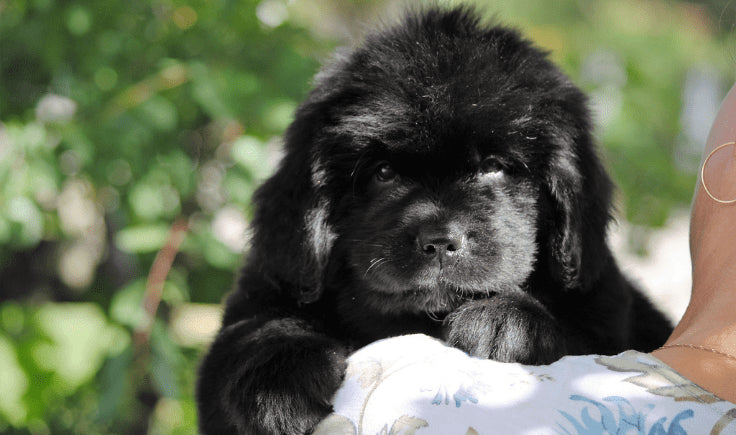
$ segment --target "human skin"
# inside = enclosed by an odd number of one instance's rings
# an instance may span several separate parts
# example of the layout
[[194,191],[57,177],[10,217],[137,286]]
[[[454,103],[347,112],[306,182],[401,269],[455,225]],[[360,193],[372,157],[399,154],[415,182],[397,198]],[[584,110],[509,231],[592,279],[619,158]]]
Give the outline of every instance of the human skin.
[[[691,300],[683,317],[662,349],[655,350],[652,354],[689,379],[719,397],[736,403],[736,296],[736,204],[722,204],[712,199],[703,188],[699,178],[695,191],[691,214],[690,239],[693,279]],[[717,198],[727,200],[736,198],[736,145],[725,147],[715,152],[709,160],[704,172],[708,188]],[[736,140],[736,84],[725,98],[709,134],[703,155],[703,161],[720,145]],[[671,345],[693,345],[712,350],[706,350],[689,347],[666,347]]]

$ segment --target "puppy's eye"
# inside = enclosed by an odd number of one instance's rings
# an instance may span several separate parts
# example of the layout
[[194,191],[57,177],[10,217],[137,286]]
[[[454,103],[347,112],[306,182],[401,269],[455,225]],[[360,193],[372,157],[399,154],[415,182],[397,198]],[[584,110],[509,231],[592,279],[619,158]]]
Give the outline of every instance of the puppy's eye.
[[497,160],[492,158],[486,158],[481,162],[480,167],[480,171],[484,173],[488,174],[501,173],[504,169],[503,165]]
[[391,181],[395,179],[397,175],[393,168],[386,162],[382,162],[376,167],[375,174],[375,178],[380,182],[387,182]]

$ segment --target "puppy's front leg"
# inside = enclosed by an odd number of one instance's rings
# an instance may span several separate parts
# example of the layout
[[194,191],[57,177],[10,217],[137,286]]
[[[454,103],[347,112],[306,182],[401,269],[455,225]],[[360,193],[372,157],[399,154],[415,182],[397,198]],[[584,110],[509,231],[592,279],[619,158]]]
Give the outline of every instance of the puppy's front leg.
[[495,294],[490,298],[466,302],[446,318],[446,335],[448,344],[464,351],[473,356],[491,359],[504,362],[518,362],[528,364],[545,364],[553,362],[569,352],[563,335],[561,327],[541,303],[525,293]]
[[205,434],[306,434],[331,411],[330,399],[343,381],[347,349],[328,336],[317,333],[311,325],[302,319],[290,318],[279,318],[265,321],[257,319],[243,320],[222,328],[201,367],[197,394],[200,410],[200,431]]

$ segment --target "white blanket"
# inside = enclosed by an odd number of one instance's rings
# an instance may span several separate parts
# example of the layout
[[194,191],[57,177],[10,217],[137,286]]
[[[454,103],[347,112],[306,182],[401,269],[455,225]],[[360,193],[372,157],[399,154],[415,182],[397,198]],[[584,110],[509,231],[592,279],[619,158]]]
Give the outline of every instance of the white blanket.
[[687,380],[652,356],[633,351],[610,357],[591,355],[566,357],[549,366],[528,366],[477,359],[424,335],[411,335],[379,341],[360,350],[350,357],[345,383],[333,398],[335,411],[317,427],[315,434],[514,434],[736,434],[736,405],[721,400]]

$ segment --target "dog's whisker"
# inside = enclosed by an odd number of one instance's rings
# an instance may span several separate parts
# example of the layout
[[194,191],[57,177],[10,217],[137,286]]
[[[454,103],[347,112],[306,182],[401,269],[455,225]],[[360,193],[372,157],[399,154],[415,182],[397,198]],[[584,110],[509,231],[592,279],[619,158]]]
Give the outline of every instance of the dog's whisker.
[[438,322],[443,321],[437,315],[437,314],[428,310],[425,310],[425,314],[432,320],[436,322]]
[[376,258],[372,259],[369,266],[366,270],[364,274],[364,279],[370,271],[381,264],[386,262],[388,260],[384,257],[379,257],[381,258]]

